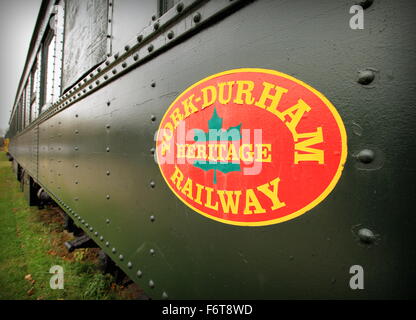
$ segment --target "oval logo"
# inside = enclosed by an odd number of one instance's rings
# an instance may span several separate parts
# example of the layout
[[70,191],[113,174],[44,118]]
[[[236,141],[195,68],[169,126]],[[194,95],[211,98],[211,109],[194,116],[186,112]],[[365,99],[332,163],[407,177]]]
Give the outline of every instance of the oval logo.
[[261,226],[283,222],[299,216],[319,204],[334,188],[341,175],[347,155],[346,133],[342,120],[335,108],[321,93],[294,77],[272,70],[247,68],[227,71],[210,76],[196,83],[184,91],[168,108],[161,122],[157,136],[156,151],[157,160],[164,179],[175,195],[190,208],[206,217],[224,223],[243,226]]

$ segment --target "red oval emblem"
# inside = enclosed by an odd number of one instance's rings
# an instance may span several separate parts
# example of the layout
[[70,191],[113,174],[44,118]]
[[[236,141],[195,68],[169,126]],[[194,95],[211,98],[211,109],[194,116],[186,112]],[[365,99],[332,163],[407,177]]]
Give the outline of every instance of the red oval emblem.
[[342,120],[335,108],[321,93],[299,80],[285,74],[272,70],[247,68],[227,71],[207,77],[185,90],[168,108],[161,122],[157,137],[156,155],[161,172],[167,184],[178,198],[195,211],[211,219],[232,225],[255,226],[274,224],[295,218],[317,205],[332,191],[340,177],[347,155],[346,133]]

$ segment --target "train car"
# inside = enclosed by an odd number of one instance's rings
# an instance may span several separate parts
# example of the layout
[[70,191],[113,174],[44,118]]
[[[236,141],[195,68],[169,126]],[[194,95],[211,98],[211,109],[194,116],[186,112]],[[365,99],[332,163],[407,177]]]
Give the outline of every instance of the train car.
[[186,0],[43,0],[40,9],[9,123],[10,151],[18,178],[22,179],[30,204],[41,189],[67,213],[68,217],[153,299],[362,299],[415,297],[414,215],[411,204],[415,194],[414,93],[415,80],[414,1],[376,1]]

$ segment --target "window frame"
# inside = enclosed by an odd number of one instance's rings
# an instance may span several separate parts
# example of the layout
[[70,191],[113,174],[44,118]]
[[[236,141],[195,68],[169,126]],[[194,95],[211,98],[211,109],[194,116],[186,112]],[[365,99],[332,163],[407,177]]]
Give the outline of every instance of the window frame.
[[[40,51],[41,53],[41,67],[40,74],[41,72],[40,83],[40,93],[39,91],[40,97],[39,109],[38,116],[42,113],[47,110],[47,96],[46,98],[47,93],[48,71],[48,59],[49,47],[52,41],[55,41],[55,33],[53,29],[48,26],[47,30],[44,37]],[[50,19],[54,18],[54,16],[51,16]]]

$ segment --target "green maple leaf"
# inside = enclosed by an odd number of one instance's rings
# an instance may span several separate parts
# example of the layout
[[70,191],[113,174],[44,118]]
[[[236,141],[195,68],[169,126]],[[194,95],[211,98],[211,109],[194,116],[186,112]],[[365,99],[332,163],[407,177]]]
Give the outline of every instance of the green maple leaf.
[[[206,133],[202,130],[198,129],[194,129],[195,136],[193,140],[201,142],[213,141],[217,142],[222,141],[236,141],[241,139],[241,124],[235,127],[231,127],[227,130],[222,130],[223,119],[219,117],[217,113],[216,108],[214,108],[213,114],[210,120],[208,120],[208,133]],[[205,171],[214,170],[213,184],[217,184],[216,173],[217,170],[222,172],[227,173],[235,171],[241,171],[240,164],[230,162],[214,161],[196,160],[193,165]]]

